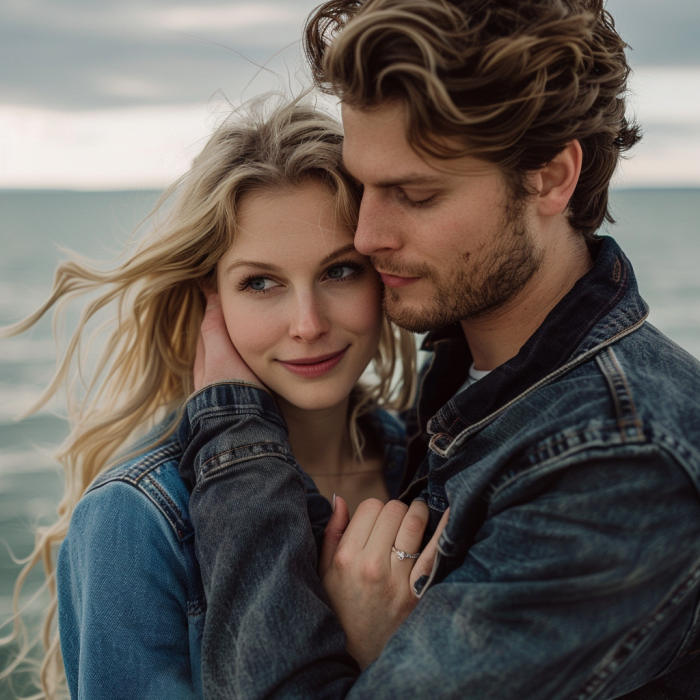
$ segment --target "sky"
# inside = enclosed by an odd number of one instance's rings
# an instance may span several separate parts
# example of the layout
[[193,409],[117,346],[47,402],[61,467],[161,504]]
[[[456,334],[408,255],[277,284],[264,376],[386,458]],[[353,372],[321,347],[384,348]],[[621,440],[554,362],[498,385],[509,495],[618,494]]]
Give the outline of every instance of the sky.
[[[273,87],[298,89],[306,78],[299,42],[303,22],[318,0],[277,0],[273,2],[206,1],[199,3],[153,0],[0,0],[0,188],[57,188],[91,190],[161,188],[182,172],[228,107]],[[646,138],[618,176],[618,186],[700,186],[700,2],[696,0],[608,0],[608,6],[624,39],[633,47],[629,57],[634,68],[630,106],[643,125]]]

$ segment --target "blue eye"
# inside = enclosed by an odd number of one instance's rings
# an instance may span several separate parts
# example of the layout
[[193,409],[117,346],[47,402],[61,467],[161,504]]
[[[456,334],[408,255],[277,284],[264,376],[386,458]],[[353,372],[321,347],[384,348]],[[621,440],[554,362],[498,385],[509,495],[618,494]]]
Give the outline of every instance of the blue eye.
[[349,266],[345,265],[339,265],[330,268],[327,273],[329,278],[337,280],[342,279],[348,277],[353,274],[356,270]]
[[267,292],[279,285],[272,279],[258,276],[249,278],[243,281],[243,283],[239,289],[248,289],[254,292]]

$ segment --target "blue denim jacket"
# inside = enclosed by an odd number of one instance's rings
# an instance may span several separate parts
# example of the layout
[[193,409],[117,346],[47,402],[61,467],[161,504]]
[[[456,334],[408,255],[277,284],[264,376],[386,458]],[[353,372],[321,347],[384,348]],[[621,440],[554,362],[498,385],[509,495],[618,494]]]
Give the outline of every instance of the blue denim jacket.
[[700,364],[645,321],[648,309],[639,295],[630,263],[613,240],[605,237],[595,252],[594,268],[577,283],[515,357],[452,399],[471,361],[468,347],[455,328],[434,333],[425,346],[434,353],[412,421],[406,499],[422,494],[431,509],[431,528],[450,504],[450,519],[440,539],[437,561],[415,610],[390,640],[381,656],[361,674],[344,649],[344,636],[310,563],[314,540],[304,510],[304,481],[289,449],[284,423],[267,392],[242,382],[207,386],[188,401],[181,439],[186,448],[179,468],[193,488],[190,509],[209,612],[203,638],[203,685],[207,698],[472,698],[476,700],[576,700],[653,697],[634,690],[653,682],[687,694],[667,697],[698,698],[700,650]]
[[[194,533],[188,510],[190,492],[177,471],[183,449],[176,435],[156,447],[99,477],[80,501],[72,517],[69,532],[60,549],[57,564],[57,577],[61,647],[71,698],[183,700],[202,697],[201,668],[201,644],[207,611],[199,567],[195,556]],[[405,460],[405,438],[403,426],[385,411],[378,411],[366,417],[383,443],[385,458],[385,483],[390,496],[397,497]],[[331,513],[330,505],[306,476],[306,502],[311,529],[319,540]],[[146,439],[145,444],[153,444],[159,436],[158,429]]]

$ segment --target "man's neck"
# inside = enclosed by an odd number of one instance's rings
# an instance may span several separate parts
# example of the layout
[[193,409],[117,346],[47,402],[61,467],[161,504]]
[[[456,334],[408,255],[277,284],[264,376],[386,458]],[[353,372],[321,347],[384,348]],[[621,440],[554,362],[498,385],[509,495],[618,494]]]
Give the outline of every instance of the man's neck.
[[290,446],[295,457],[304,470],[312,477],[316,474],[339,475],[351,468],[354,458],[348,427],[348,407],[349,399],[337,406],[321,410],[306,410],[293,405],[278,397],[278,401],[289,431]]
[[492,370],[514,357],[525,343],[539,327],[550,312],[571,289],[577,281],[591,269],[593,262],[583,238],[570,233],[560,238],[557,245],[546,251],[540,268],[517,295],[503,307],[483,318],[462,320],[461,324],[472,354],[475,368],[479,370]]

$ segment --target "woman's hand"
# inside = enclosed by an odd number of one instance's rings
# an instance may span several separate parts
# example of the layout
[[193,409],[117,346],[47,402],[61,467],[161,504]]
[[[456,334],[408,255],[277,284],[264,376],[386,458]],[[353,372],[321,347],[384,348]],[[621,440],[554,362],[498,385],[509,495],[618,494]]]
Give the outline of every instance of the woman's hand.
[[196,391],[210,384],[223,381],[242,380],[262,385],[260,381],[244,361],[233,345],[227,330],[218,294],[208,294],[207,299],[207,305],[198,340],[194,368],[194,385]]
[[438,539],[447,522],[449,509],[444,514],[435,533],[418,559],[399,558],[392,548],[411,554],[418,552],[428,520],[428,506],[422,501],[413,501],[410,508],[396,500],[383,505],[380,500],[370,499],[361,503],[348,525],[348,506],[342,498],[336,498],[334,512],[326,530],[318,570],[334,611],[347,635],[347,649],[364,669],[377,658],[392,635],[404,621],[419,601],[414,589],[417,579],[430,574],[436,556]]

